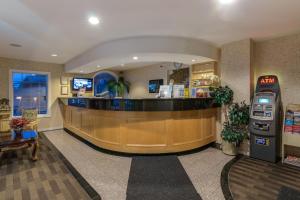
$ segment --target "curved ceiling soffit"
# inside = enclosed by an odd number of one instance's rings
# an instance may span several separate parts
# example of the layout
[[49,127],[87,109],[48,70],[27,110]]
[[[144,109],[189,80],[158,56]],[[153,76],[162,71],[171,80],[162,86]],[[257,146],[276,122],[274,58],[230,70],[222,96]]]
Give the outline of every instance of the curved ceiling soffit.
[[[137,37],[125,38],[102,43],[70,60],[65,65],[65,72],[76,72],[80,69],[87,69],[88,73],[95,71],[124,64],[132,62],[132,56],[139,56],[139,62],[148,62],[152,61],[163,62],[176,62],[173,57],[188,56],[195,56],[214,60],[218,60],[219,52],[218,48],[208,42],[196,39],[176,37],[158,36],[145,36],[141,37]],[[98,65],[105,66],[105,68],[97,69],[88,69]]]

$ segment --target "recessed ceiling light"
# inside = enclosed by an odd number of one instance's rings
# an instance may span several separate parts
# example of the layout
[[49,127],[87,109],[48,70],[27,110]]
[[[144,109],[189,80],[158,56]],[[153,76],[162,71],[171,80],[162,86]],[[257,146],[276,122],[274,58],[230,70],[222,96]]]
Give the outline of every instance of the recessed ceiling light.
[[136,55],[135,57],[134,55],[133,60],[138,60],[139,59]]
[[53,57],[57,57],[59,55],[55,54],[50,55]]
[[97,68],[100,68],[102,66],[98,65],[97,64]]
[[22,45],[14,43],[11,43],[10,46],[15,47],[22,47]]
[[83,70],[80,70],[80,73],[83,73]]
[[195,62],[197,60],[193,59],[192,58],[192,62]]
[[219,0],[219,3],[224,4],[230,4],[234,2],[236,0]]
[[90,24],[95,25],[99,24],[100,21],[99,18],[95,17],[96,16],[91,16],[91,18],[90,16],[88,20]]
[[121,64],[121,66],[125,66],[125,64]]

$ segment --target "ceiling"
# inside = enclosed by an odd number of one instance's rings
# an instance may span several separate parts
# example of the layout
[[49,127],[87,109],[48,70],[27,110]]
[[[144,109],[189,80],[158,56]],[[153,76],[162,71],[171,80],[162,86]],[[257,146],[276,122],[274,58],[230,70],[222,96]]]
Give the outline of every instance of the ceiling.
[[[129,59],[123,63],[121,64],[115,61],[124,60],[122,61],[126,60],[119,57],[114,57],[109,59],[105,61],[104,62],[109,64],[104,66],[98,65],[95,63],[94,64],[92,63],[87,65],[81,66],[76,67],[76,65],[70,69],[65,67],[65,71],[68,73],[85,74],[87,74],[103,70],[113,69],[115,71],[124,71],[137,68],[144,67],[166,63],[171,63],[173,64],[174,62],[181,63],[187,65],[191,65],[197,63],[204,63],[213,61],[215,61],[211,59],[206,57],[197,56],[193,56],[185,54],[144,54],[140,54],[142,58],[141,60],[135,61],[131,59]],[[99,61],[98,63],[104,63],[100,61]]]
[[[0,56],[5,57],[57,63],[65,63],[88,50],[101,43],[121,38],[139,36],[178,36],[205,40],[219,46],[223,44],[242,39],[249,38],[261,40],[275,37],[300,31],[300,0],[236,0],[232,5],[220,5],[217,0],[83,0],[51,0],[47,1],[35,0],[1,0],[0,5]],[[91,26],[86,19],[91,15],[95,15],[101,18],[100,26]],[[11,47],[10,43],[19,44],[23,47]],[[56,57],[51,57],[54,53],[59,55]]]
[[135,63],[128,63],[121,66],[122,65],[116,66],[113,68],[115,71],[124,71],[137,68],[151,66],[155,65],[159,65],[159,64],[163,65],[165,63],[155,62],[139,62]]

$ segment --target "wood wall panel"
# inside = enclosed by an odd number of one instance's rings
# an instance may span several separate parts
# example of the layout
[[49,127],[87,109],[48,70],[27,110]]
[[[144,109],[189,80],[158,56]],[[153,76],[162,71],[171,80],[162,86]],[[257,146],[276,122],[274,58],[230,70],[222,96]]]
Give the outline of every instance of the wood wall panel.
[[72,132],[100,147],[116,151],[134,153],[165,153],[185,151],[206,145],[216,140],[216,122],[217,108],[212,108],[204,110],[187,111],[145,112],[108,111],[100,110],[92,110],[73,107],[69,106],[64,107],[65,112],[64,127],[71,130]]
[[109,143],[117,145],[120,144],[121,120],[120,120],[117,118],[108,117],[104,116],[104,117],[99,114],[95,115],[93,115],[94,119],[95,128],[94,133],[94,137],[102,142]]
[[166,133],[167,135],[165,121],[160,119],[154,120],[153,119],[147,120],[147,118],[129,118],[125,124],[124,125],[125,130],[124,133],[126,136],[126,146],[131,147],[129,146],[142,147],[153,147],[158,146],[156,147],[166,146]]
[[169,126],[169,133],[173,135],[172,140],[172,144],[174,145],[178,145],[189,142],[193,142],[199,140],[200,137],[201,139],[201,123],[199,123],[199,119],[189,118],[191,119],[177,119],[170,121]]
[[88,134],[89,135],[93,136],[94,134],[95,127],[94,126],[96,123],[93,122],[94,118],[94,116],[90,114],[91,113],[87,110],[82,110],[81,115],[81,130]]
[[71,109],[71,122],[72,126],[74,126],[76,128],[80,129],[81,127],[81,119],[82,109],[78,108],[73,108],[75,109]]
[[63,115],[64,119],[64,123],[70,124],[71,122],[71,108],[67,107],[65,107],[64,112],[64,117]]

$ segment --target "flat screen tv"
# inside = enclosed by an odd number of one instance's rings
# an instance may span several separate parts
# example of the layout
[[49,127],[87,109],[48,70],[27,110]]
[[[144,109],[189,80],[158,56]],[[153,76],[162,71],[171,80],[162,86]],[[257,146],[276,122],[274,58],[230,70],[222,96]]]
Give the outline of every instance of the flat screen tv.
[[88,91],[92,91],[93,89],[93,79],[91,78],[74,78],[72,82],[72,89],[73,91],[77,91],[81,88],[85,88],[87,92]]
[[149,86],[148,84],[149,92],[150,93],[158,93],[159,91],[160,86],[163,85],[163,79],[158,79],[156,80],[149,80]]

